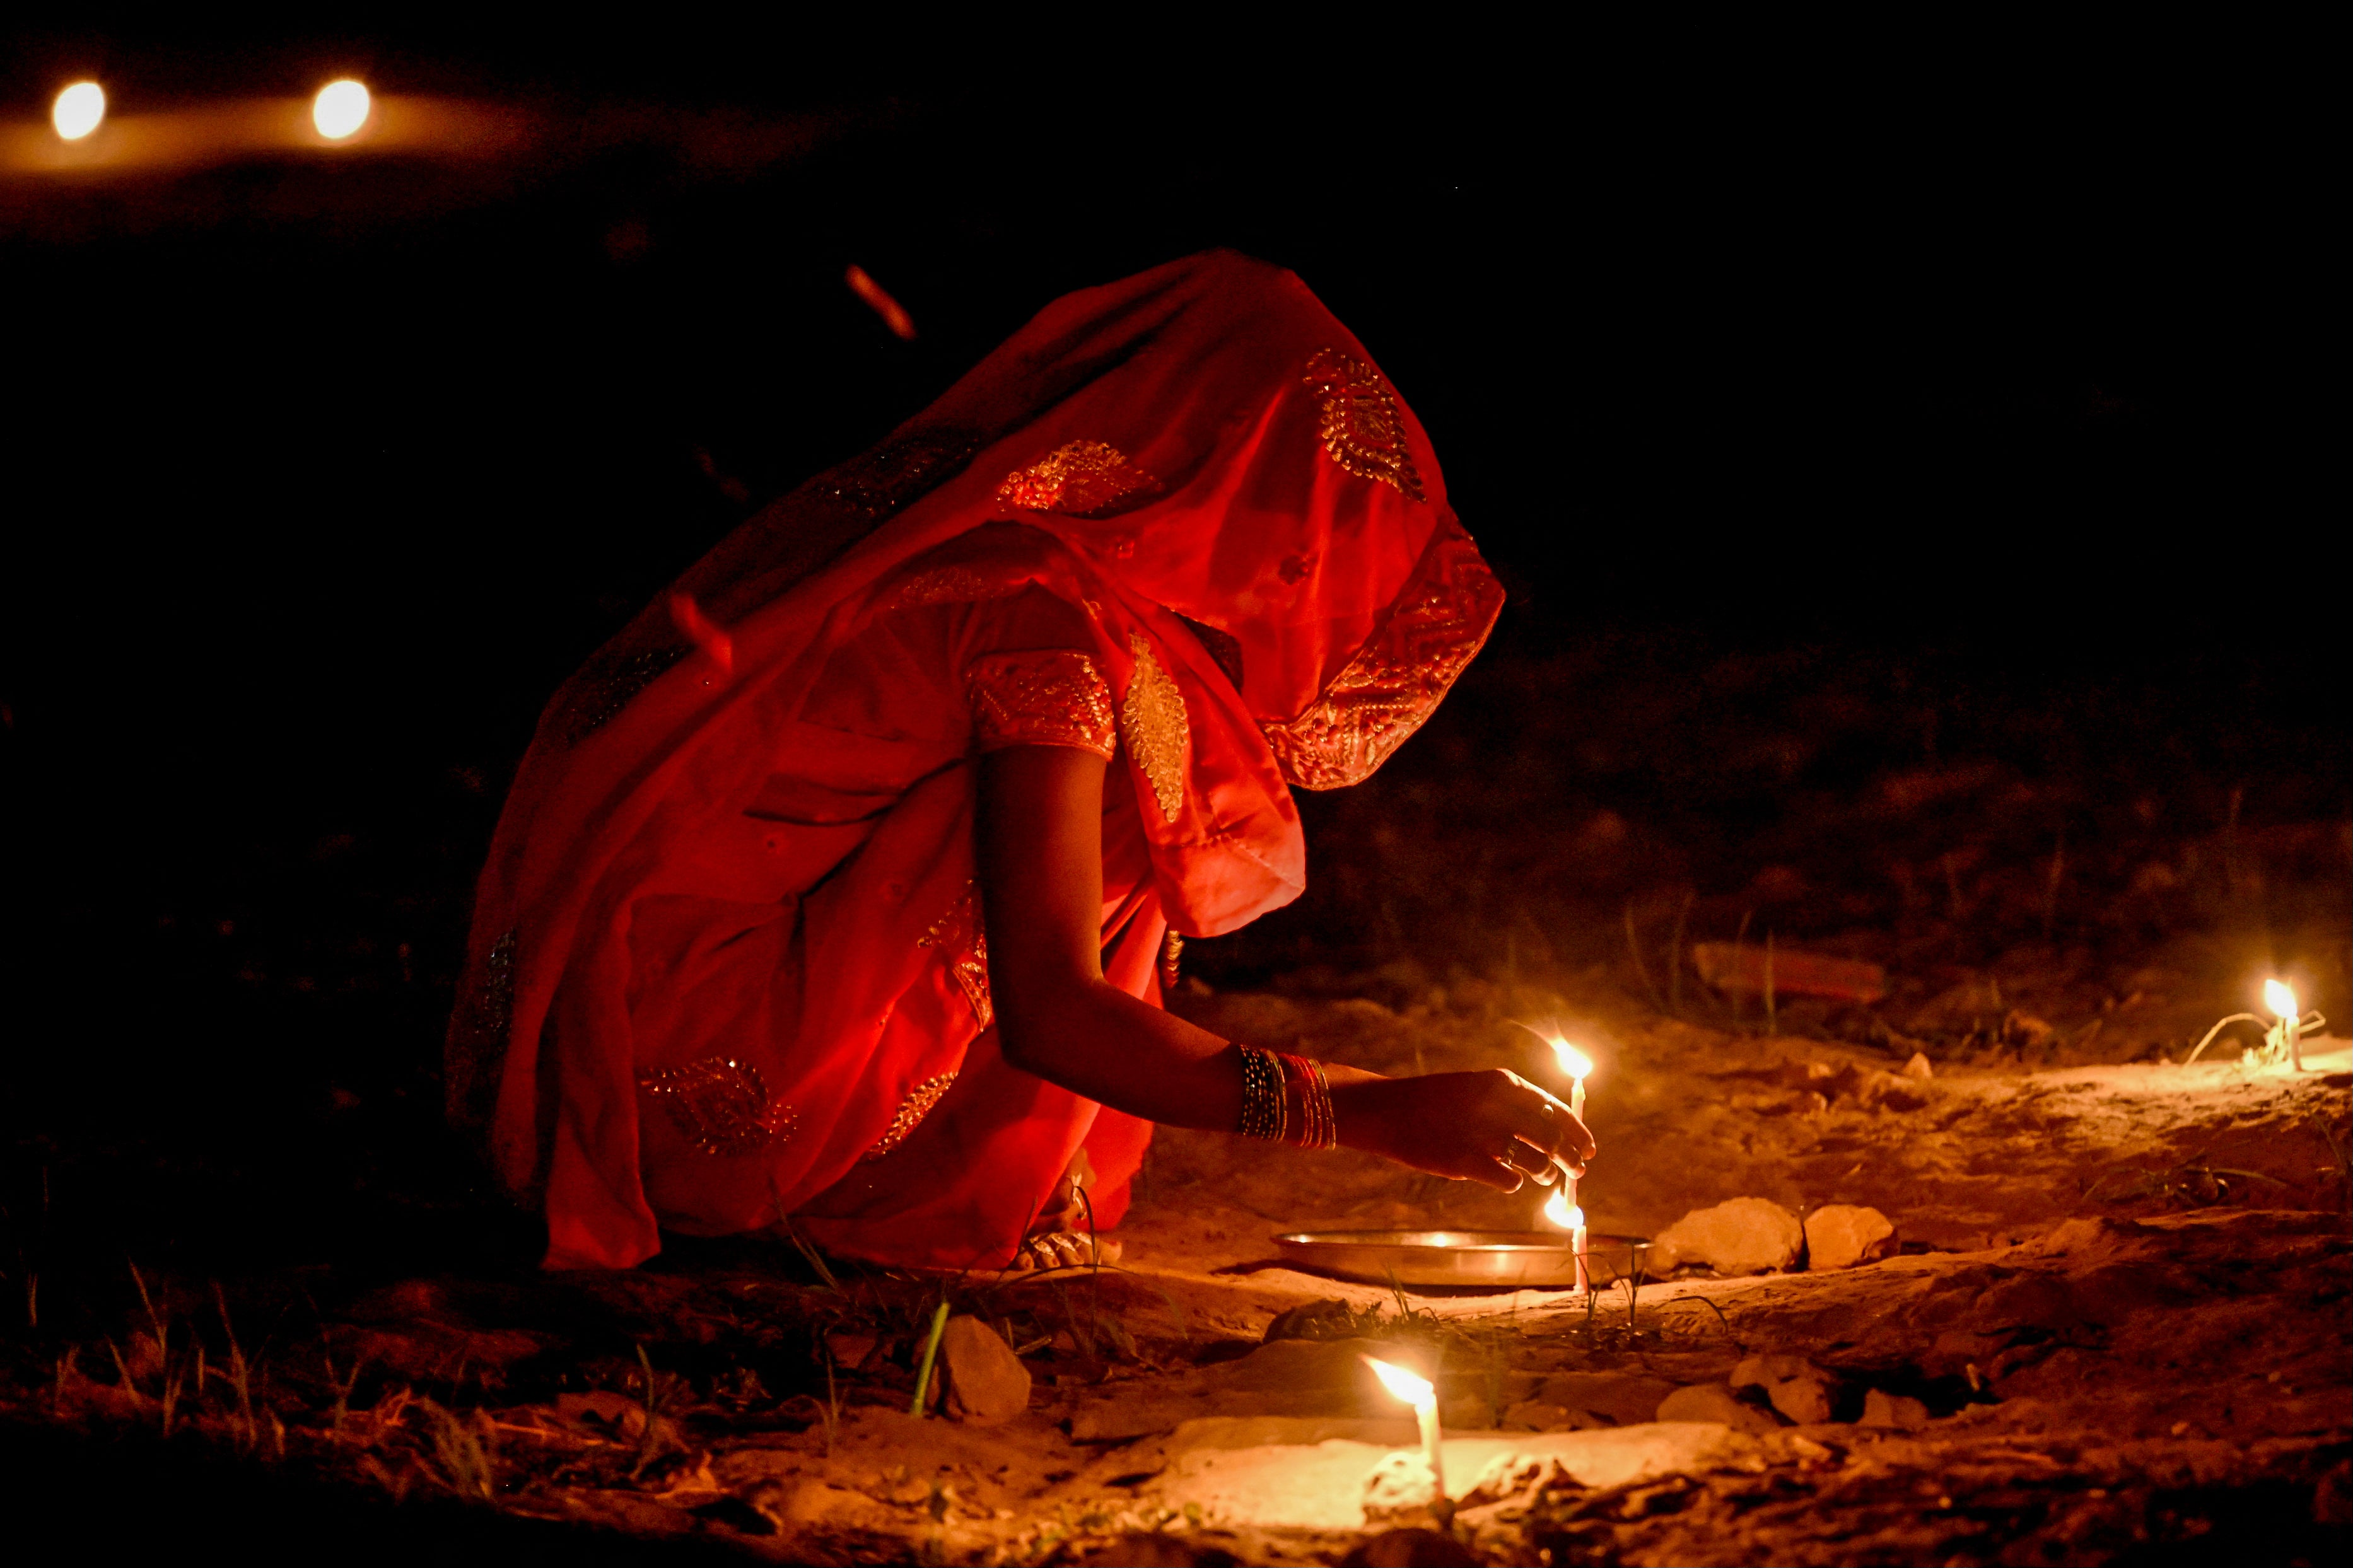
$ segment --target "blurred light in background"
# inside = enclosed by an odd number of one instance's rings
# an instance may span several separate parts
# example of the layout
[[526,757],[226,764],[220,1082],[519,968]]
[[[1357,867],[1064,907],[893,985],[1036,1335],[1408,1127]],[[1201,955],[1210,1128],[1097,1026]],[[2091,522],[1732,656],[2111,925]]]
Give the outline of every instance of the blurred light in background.
[[98,83],[86,80],[71,84],[59,92],[53,105],[52,122],[58,136],[67,141],[78,141],[91,134],[104,120],[106,110],[106,94]]
[[372,110],[371,97],[366,86],[355,80],[343,78],[322,88],[312,102],[312,121],[320,134],[330,140],[343,140],[353,135],[365,124]]

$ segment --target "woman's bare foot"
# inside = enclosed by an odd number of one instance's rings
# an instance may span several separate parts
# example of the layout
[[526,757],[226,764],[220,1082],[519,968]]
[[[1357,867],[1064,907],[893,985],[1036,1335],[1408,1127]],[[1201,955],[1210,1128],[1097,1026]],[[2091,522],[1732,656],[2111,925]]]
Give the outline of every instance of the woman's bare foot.
[[1084,1149],[1075,1152],[1071,1163],[1029,1228],[1008,1268],[1021,1271],[1118,1262],[1123,1250],[1120,1243],[1092,1236],[1092,1217],[1083,1192],[1093,1181],[1094,1173]]
[[1024,1239],[1008,1268],[1013,1271],[1029,1271],[1118,1263],[1124,1251],[1121,1242],[1080,1233],[1059,1230]]

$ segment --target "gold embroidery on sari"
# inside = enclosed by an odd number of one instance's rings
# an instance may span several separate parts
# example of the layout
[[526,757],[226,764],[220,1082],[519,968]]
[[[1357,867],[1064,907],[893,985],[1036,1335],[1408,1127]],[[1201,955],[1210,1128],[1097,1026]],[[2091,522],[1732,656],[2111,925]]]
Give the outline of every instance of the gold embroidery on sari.
[[792,1108],[771,1100],[757,1068],[730,1058],[711,1056],[681,1067],[639,1069],[638,1084],[664,1109],[677,1127],[700,1151],[715,1155],[746,1155],[790,1140],[797,1127],[797,1114]]
[[1353,475],[1389,484],[1410,500],[1425,500],[1422,483],[1406,445],[1404,418],[1388,386],[1375,368],[1337,350],[1325,347],[1309,358],[1303,383],[1320,400],[1320,437],[1330,458]]
[[896,1111],[886,1131],[859,1157],[861,1163],[879,1160],[891,1152],[911,1134],[955,1080],[958,1072],[952,1070],[931,1078],[915,1084]]
[[1145,638],[1132,632],[1128,644],[1136,659],[1126,696],[1120,710],[1120,728],[1130,754],[1149,783],[1165,820],[1175,822],[1184,800],[1189,728],[1182,690],[1157,663]]
[[1014,581],[985,575],[968,567],[954,565],[929,569],[910,578],[890,600],[890,609],[919,608],[948,604],[975,603],[1014,595],[1029,585],[1027,580]]
[[1008,475],[996,494],[998,502],[1016,508],[1083,517],[1102,512],[1128,499],[1158,491],[1163,487],[1156,478],[1135,466],[1117,448],[1098,441],[1076,440],[1064,445],[1027,468]]
[[1059,745],[1085,750],[1109,760],[1117,747],[1110,690],[1087,654],[1066,648],[980,656],[966,669],[966,689],[979,751],[986,752],[1023,744]]
[[986,1030],[993,1024],[993,1006],[988,980],[985,927],[979,905],[976,882],[968,880],[953,905],[917,940],[919,948],[943,948],[948,960],[951,974],[964,994],[980,1028]]
[[1181,956],[1185,943],[1185,938],[1172,927],[1166,932],[1160,962],[1163,993],[1172,992],[1177,983],[1180,973]]
[[1261,726],[1287,782],[1301,788],[1325,789],[1353,784],[1366,777],[1424,721],[1484,642],[1501,608],[1504,593],[1468,537],[1455,528],[1444,528],[1434,537],[1382,625],[1308,710],[1286,723]]

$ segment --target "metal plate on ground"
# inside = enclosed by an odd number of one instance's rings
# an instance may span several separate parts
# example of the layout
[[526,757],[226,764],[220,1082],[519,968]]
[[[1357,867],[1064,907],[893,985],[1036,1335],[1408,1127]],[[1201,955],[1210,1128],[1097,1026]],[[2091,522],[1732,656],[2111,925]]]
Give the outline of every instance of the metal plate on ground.
[[[1272,1238],[1285,1261],[1301,1268],[1373,1283],[1440,1287],[1573,1289],[1577,1280],[1568,1237],[1558,1233],[1451,1230],[1367,1231],[1282,1233]],[[1633,1272],[1651,1244],[1648,1237],[1589,1233],[1586,1258],[1591,1283],[1602,1287]]]

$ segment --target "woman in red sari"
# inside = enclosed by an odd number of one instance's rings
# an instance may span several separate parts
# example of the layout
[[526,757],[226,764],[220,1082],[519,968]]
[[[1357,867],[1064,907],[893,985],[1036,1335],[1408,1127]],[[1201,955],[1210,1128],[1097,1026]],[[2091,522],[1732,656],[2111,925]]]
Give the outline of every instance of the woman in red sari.
[[1053,1235],[1075,1173],[1090,1171],[1092,1222],[1116,1226],[1155,1121],[1377,1152],[1422,1170],[1509,1189],[1591,1157],[1590,1136],[1552,1096],[1503,1070],[1394,1079],[1219,1039],[1160,1009],[1161,961],[1183,937],[1229,932],[1301,892],[1304,846],[1290,790],[1361,780],[1422,721],[1489,633],[1503,595],[1450,509],[1424,434],[1356,342],[1292,274],[1229,253],[1210,253],[1058,300],[880,448],[804,486],[740,528],[600,653],[550,704],[510,797],[486,868],[448,1064],[450,1115],[484,1137],[503,1185],[546,1214],[549,1268],[630,1267],[659,1250],[659,1228],[717,1236],[791,1222],[835,1251],[895,1264],[962,1268],[1074,1258]]

